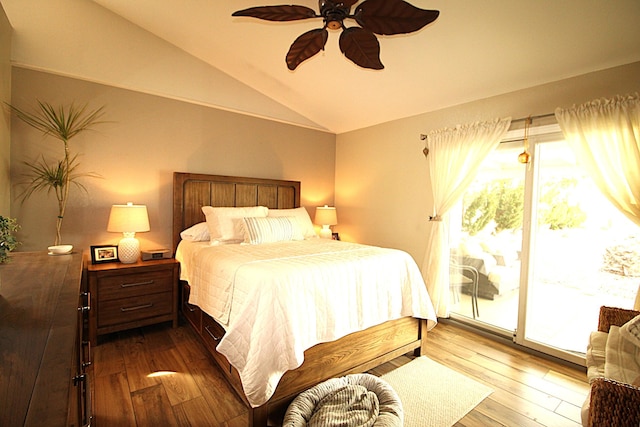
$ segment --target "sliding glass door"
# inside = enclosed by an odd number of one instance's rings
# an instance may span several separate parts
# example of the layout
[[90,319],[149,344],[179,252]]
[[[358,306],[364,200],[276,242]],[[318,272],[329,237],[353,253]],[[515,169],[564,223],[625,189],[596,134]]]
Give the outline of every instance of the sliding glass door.
[[597,327],[598,312],[601,305],[632,308],[640,280],[640,228],[621,214],[602,196],[589,176],[577,165],[572,151],[556,128],[541,128],[533,131],[529,141],[530,163],[518,163],[518,155],[524,150],[522,141],[505,142],[483,164],[482,170],[451,219],[452,271],[452,317],[459,317],[479,326],[513,337],[515,342],[582,364],[589,333]]

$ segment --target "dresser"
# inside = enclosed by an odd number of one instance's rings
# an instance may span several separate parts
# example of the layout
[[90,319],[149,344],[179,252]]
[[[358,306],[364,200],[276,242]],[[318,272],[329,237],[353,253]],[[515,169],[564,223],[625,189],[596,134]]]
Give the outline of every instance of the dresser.
[[89,424],[91,420],[91,405],[89,379],[85,370],[90,363],[88,359],[88,343],[84,338],[84,318],[89,310],[87,296],[83,291],[82,268],[82,254],[77,253],[55,256],[42,252],[15,252],[10,254],[10,261],[0,265],[0,426],[80,426]]
[[85,254],[85,266],[89,291],[92,297],[92,309],[89,318],[89,338],[92,344],[97,345],[99,336],[114,332],[162,322],[171,321],[174,328],[178,325],[178,287],[179,263],[174,259],[163,259],[144,261],[139,260],[135,263],[127,264],[116,262],[92,264],[89,254]]

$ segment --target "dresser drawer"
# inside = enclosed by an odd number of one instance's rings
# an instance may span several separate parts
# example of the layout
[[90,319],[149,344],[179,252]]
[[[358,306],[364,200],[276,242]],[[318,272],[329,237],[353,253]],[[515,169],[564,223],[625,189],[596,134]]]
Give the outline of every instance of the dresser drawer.
[[186,320],[190,322],[194,328],[198,333],[201,333],[202,319],[202,310],[198,306],[190,304],[189,303],[190,286],[184,282],[182,285],[182,300],[181,309]]
[[98,278],[98,289],[100,301],[104,301],[131,297],[149,294],[172,291],[173,286],[172,279],[171,270],[159,270],[155,271],[140,272],[107,276]]
[[220,368],[229,372],[231,371],[231,366],[225,356],[215,350],[216,347],[226,332],[223,327],[218,324],[215,320],[205,313],[203,311],[202,316],[202,335],[204,343],[210,350],[214,358],[220,367]]
[[163,315],[171,314],[173,309],[173,296],[172,292],[165,292],[121,299],[104,301],[100,300],[98,303],[98,317],[97,322],[99,328],[112,325],[120,324]]

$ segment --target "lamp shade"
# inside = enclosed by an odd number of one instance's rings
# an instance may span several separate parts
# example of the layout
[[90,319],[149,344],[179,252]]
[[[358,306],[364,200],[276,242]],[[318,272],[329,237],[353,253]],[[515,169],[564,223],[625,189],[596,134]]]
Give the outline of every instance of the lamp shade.
[[316,208],[315,219],[315,223],[319,225],[337,225],[337,217],[336,208],[325,205],[325,206]]
[[135,205],[130,202],[125,205],[113,205],[110,213],[107,230],[109,232],[145,232],[150,230],[147,209],[146,205]]

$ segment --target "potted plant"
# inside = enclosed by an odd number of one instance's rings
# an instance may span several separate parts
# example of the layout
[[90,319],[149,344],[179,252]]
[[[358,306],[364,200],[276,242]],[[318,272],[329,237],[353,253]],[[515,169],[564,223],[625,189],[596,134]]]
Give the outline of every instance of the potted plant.
[[4,217],[0,215],[0,263],[4,263],[8,261],[9,257],[9,253],[16,248],[19,243],[13,234],[14,232],[18,231],[19,227],[16,222],[16,220],[12,218]]
[[54,245],[58,246],[61,242],[61,229],[67,204],[71,183],[86,191],[84,186],[77,180],[81,177],[86,176],[97,177],[98,175],[91,173],[79,173],[77,154],[71,154],[69,145],[69,141],[80,133],[93,128],[96,124],[105,123],[99,120],[103,114],[103,107],[88,111],[86,105],[78,107],[73,104],[67,107],[63,106],[54,107],[49,103],[38,101],[38,109],[33,113],[24,111],[12,105],[8,105],[18,118],[30,126],[40,131],[45,135],[51,136],[63,142],[63,155],[61,159],[51,162],[42,157],[34,162],[24,162],[28,169],[26,187],[20,196],[23,202],[35,192],[41,191],[54,192],[57,198],[58,210]]

